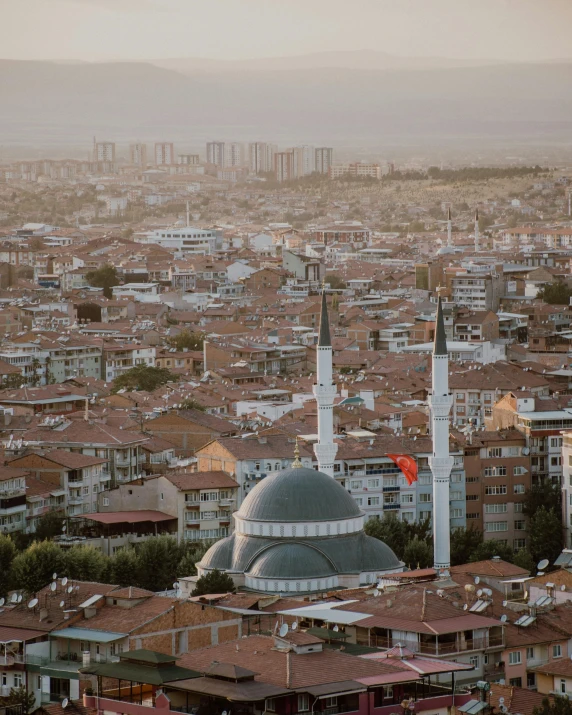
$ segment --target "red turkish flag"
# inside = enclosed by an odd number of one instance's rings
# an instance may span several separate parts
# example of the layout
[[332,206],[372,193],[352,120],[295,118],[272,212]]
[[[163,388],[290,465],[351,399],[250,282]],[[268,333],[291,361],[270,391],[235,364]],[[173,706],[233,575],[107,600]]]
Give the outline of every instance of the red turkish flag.
[[411,485],[414,481],[418,481],[418,471],[416,461],[411,457],[406,455],[392,454],[386,454],[399,468],[404,475],[409,485]]

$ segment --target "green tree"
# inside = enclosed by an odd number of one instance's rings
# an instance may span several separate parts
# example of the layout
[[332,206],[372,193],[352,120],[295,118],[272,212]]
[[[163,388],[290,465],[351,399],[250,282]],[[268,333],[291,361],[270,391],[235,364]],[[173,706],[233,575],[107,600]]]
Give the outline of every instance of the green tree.
[[201,332],[192,332],[188,330],[183,330],[178,335],[169,337],[167,340],[168,345],[180,352],[185,349],[197,351],[202,351],[204,345],[205,333]]
[[12,570],[13,561],[17,553],[16,546],[10,537],[0,533],[0,597],[5,597],[11,586]]
[[506,561],[512,562],[514,556],[514,552],[508,545],[496,540],[487,540],[480,543],[470,555],[469,562],[475,562],[490,559],[497,556]]
[[141,569],[139,557],[136,549],[129,547],[125,547],[116,551],[110,559],[109,580],[112,583],[117,584],[123,587],[128,586],[139,586],[139,577]]
[[572,289],[561,281],[554,282],[545,284],[537,293],[537,297],[547,304],[564,305],[568,305],[570,297],[572,296]]
[[481,532],[471,526],[469,529],[461,528],[457,528],[451,532],[451,565],[455,566],[468,563],[472,553],[483,543],[483,537]]
[[195,589],[192,592],[192,596],[197,596],[211,594],[233,593],[236,591],[232,578],[225,573],[215,569],[197,580]]
[[536,513],[538,509],[543,508],[549,511],[552,510],[560,514],[561,510],[561,491],[559,487],[546,480],[538,484],[533,485],[526,493],[523,505],[523,513],[531,519]]
[[330,274],[326,276],[325,281],[329,285],[331,289],[339,290],[340,289],[344,289],[347,287],[347,283],[337,274]]
[[24,685],[15,688],[11,688],[10,691],[7,702],[8,706],[14,707],[17,706],[21,706],[21,712],[26,715],[34,710],[36,699],[33,693],[28,691]]
[[401,560],[403,557],[408,538],[406,523],[400,520],[392,513],[387,513],[383,518],[375,517],[368,520],[365,525],[365,530],[366,534],[385,542]]
[[416,536],[408,542],[404,549],[403,558],[404,563],[412,569],[418,568],[427,568],[433,564],[433,549],[428,543]]
[[527,549],[522,548],[517,551],[511,562],[529,572],[529,574],[536,573],[536,563]]
[[103,288],[103,293],[106,298],[113,298],[112,288],[120,283],[116,268],[108,263],[96,270],[90,271],[86,274],[86,279],[90,285],[94,287]]
[[29,595],[36,593],[48,584],[52,579],[53,572],[60,573],[65,569],[66,561],[64,553],[56,544],[48,541],[35,542],[24,551],[15,557],[12,564],[13,586],[18,589],[22,589]]
[[38,386],[41,378],[39,372],[40,366],[40,362],[38,358],[34,357],[31,362],[31,367],[32,371],[31,373],[30,384],[34,387]]
[[529,550],[534,563],[546,558],[552,564],[561,552],[563,544],[562,523],[557,513],[553,510],[548,510],[544,507],[540,507],[530,520],[529,527]]
[[137,547],[139,562],[139,583],[141,587],[153,591],[165,590],[171,588],[179,575],[178,568],[182,555],[182,551],[175,538],[168,536],[158,536],[144,541]]
[[107,574],[108,568],[108,558],[101,551],[90,546],[77,546],[67,551],[66,556],[67,565],[66,568],[66,575],[77,580],[86,581],[101,582]]
[[169,382],[174,382],[178,380],[178,376],[167,369],[158,367],[141,364],[134,367],[121,374],[113,381],[111,392],[116,394],[121,388],[128,391],[139,390],[152,392],[159,387]]
[[199,401],[191,397],[186,397],[180,404],[179,409],[186,410],[190,410],[195,409],[203,412],[207,410]]
[[36,526],[36,530],[34,534],[34,540],[39,541],[50,540],[57,536],[62,534],[62,528],[64,521],[64,519],[61,512],[53,510],[46,513],[39,518]]
[[572,701],[567,697],[558,695],[554,695],[551,700],[546,696],[542,701],[541,706],[534,707],[533,711],[533,715],[572,715]]
[[26,380],[23,375],[19,374],[11,374],[7,375],[2,383],[2,388],[13,389],[17,389],[21,387],[26,384]]

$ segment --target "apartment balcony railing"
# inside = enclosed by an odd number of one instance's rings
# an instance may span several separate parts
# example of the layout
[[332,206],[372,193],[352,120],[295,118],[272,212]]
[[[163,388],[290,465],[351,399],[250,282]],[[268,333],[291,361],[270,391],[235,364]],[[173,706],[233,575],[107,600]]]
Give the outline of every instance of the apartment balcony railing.
[[383,506],[384,511],[387,510],[392,510],[399,509],[400,507],[400,503],[398,502],[392,502],[388,503],[384,503]]
[[401,645],[415,652],[427,655],[441,656],[477,650],[482,650],[503,645],[503,640],[502,636],[489,636],[489,638],[463,639],[450,642],[426,642],[414,640],[398,639],[386,636],[381,636],[370,634],[368,643],[368,637],[358,637],[358,644],[381,648],[391,648],[398,645]]

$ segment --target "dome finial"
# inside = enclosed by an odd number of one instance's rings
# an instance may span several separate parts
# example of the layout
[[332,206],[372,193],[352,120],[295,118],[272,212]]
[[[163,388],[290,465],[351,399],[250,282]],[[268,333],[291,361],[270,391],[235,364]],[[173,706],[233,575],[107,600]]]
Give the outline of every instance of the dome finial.
[[300,454],[298,442],[298,437],[296,436],[295,444],[294,453],[295,458],[292,464],[292,468],[294,469],[303,467],[303,465],[300,460]]

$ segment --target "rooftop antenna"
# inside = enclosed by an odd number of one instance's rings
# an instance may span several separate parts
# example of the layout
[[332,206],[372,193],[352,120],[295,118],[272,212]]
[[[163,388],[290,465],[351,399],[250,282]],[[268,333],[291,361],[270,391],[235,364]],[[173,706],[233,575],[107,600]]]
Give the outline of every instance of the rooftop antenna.
[[279,636],[283,638],[284,637],[287,635],[289,628],[287,623],[283,623],[279,631]]
[[545,569],[549,566],[549,560],[547,559],[542,559],[537,565],[537,567],[539,571],[543,571]]

